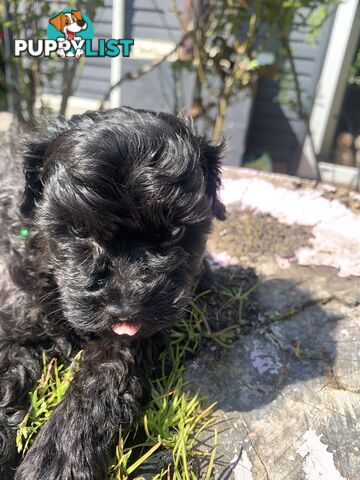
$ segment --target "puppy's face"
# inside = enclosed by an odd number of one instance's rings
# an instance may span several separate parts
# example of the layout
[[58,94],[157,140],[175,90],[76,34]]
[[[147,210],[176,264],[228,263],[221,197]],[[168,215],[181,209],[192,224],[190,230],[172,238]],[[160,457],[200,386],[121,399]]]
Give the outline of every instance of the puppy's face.
[[85,21],[81,19],[78,20],[75,16],[69,13],[70,14],[65,14],[64,24],[65,22],[64,29],[63,28],[64,33],[71,32],[77,33],[84,29],[85,23]]
[[129,109],[120,109],[116,114],[109,112],[99,121],[81,128],[66,131],[50,144],[45,154],[41,174],[43,187],[34,212],[33,221],[45,239],[50,253],[49,262],[56,280],[62,310],[68,322],[81,331],[132,336],[149,336],[171,325],[181,313],[202,260],[207,235],[210,231],[214,212],[222,210],[213,190],[218,184],[218,151],[191,134],[181,121],[169,116],[156,116],[148,112],[135,113]]
[[87,28],[87,24],[83,18],[79,10],[73,10],[68,13],[61,13],[55,17],[51,18],[49,21],[56,29],[64,33],[68,37],[72,37],[72,34],[77,33]]

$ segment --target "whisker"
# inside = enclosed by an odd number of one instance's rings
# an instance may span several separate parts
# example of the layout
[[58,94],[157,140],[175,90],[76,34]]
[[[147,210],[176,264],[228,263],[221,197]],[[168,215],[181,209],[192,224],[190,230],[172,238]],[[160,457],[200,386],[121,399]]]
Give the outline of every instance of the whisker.
[[52,315],[61,311],[62,311],[62,308],[60,308],[58,309],[48,313],[48,315]]
[[44,301],[50,296],[55,293],[55,292],[59,290],[59,287],[58,286],[56,287],[46,294],[41,297],[40,298],[40,302],[39,302],[40,304]]

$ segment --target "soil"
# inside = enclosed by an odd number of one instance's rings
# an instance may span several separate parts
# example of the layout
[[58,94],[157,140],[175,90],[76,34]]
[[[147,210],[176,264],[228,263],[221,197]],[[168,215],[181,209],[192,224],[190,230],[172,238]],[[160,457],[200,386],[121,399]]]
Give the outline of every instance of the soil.
[[[213,233],[208,243],[210,251],[219,253],[225,250],[228,255],[236,257],[239,260],[245,257],[248,260],[256,262],[256,260],[266,254],[273,255],[277,255],[288,258],[292,257],[295,249],[304,246],[308,246],[312,228],[298,225],[288,226],[281,223],[269,215],[261,214],[255,214],[248,210],[243,210],[238,206],[234,206],[228,216],[227,222],[216,222]],[[238,241],[233,240],[238,237]]]

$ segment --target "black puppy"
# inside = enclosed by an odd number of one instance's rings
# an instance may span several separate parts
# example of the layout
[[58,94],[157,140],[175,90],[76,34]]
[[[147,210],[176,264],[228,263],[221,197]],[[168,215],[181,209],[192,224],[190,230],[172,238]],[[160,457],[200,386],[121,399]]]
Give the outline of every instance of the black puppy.
[[217,196],[220,183],[220,147],[213,146],[193,133],[181,120],[168,114],[122,108],[103,113],[89,112],[70,120],[58,119],[48,124],[42,134],[27,141],[23,154],[25,180],[14,159],[0,186],[0,249],[6,268],[1,274],[0,299],[0,479],[14,478],[16,428],[28,409],[28,393],[39,376],[42,352],[68,362],[80,348],[84,349],[82,365],[61,403],[43,428],[15,474],[16,480],[86,480],[103,478],[120,426],[127,430],[137,413],[149,369],[152,348],[182,314],[195,278],[201,268],[206,240],[214,217],[224,218],[224,209]]

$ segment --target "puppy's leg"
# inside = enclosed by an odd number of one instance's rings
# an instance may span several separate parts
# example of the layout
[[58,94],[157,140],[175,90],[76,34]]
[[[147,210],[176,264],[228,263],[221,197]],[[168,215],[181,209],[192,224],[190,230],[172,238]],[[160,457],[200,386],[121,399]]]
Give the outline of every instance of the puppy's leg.
[[67,56],[66,55],[64,51],[64,49],[60,49],[57,51],[57,55],[63,59]]
[[116,443],[120,426],[125,431],[130,427],[137,413],[139,400],[142,395],[142,383],[136,374],[135,351],[130,346],[123,346],[119,343],[110,345],[105,343],[89,345],[80,370],[72,382],[62,402],[56,409],[41,430],[35,442],[20,466],[15,476],[15,480],[92,480],[104,478],[107,466]]
[[197,277],[198,281],[195,292],[199,294],[208,290],[212,290],[214,286],[215,282],[214,275],[212,271],[210,266],[209,261],[206,257],[204,257],[201,268],[200,272]]
[[80,58],[84,53],[85,52],[81,49],[77,49],[75,55],[76,58]]
[[[78,48],[76,48],[75,55],[76,58],[80,58],[83,54],[84,56],[84,50],[80,47]],[[74,40],[78,42],[83,42],[83,39],[80,37],[74,37]]]
[[0,340],[0,479],[5,480],[13,478],[14,474],[12,466],[16,460],[16,454],[15,441],[17,428],[26,413],[29,402],[28,398],[28,393],[33,387],[38,377],[40,370],[39,366],[40,362],[39,353],[13,342]]

